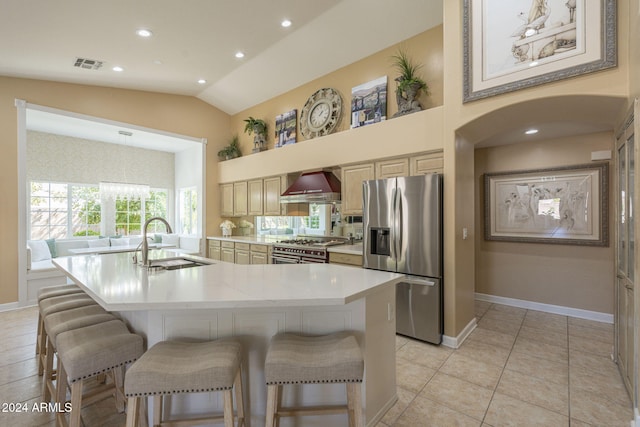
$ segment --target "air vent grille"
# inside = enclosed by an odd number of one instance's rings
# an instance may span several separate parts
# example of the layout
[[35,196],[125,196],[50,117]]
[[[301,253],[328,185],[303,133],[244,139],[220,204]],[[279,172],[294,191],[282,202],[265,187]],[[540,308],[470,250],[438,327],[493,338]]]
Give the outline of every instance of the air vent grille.
[[75,61],[74,66],[80,68],[92,70],[97,70],[101,68],[103,64],[103,61],[101,61],[90,59],[77,57]]

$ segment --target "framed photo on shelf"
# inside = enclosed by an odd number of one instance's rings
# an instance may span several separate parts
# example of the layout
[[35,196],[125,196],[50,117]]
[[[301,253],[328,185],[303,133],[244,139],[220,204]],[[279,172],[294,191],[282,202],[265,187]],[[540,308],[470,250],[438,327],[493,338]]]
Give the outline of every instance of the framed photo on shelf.
[[276,116],[275,125],[275,148],[283,147],[283,146],[296,143],[297,110],[294,109],[286,113]]
[[609,68],[617,66],[616,29],[616,0],[463,0],[463,60],[464,64],[463,103]]
[[387,75],[352,88],[351,111],[351,128],[360,127],[386,120],[387,102]]
[[608,163],[603,163],[534,170],[493,173],[484,174],[484,205],[485,240],[599,246],[608,246]]

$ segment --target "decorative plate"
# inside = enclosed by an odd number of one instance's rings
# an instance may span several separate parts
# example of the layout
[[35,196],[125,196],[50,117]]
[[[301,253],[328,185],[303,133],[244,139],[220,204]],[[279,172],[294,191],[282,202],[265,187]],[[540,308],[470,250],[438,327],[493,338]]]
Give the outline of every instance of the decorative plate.
[[300,120],[300,131],[305,139],[311,139],[315,137],[327,135],[333,132],[336,128],[340,121],[342,110],[342,99],[339,93],[335,89],[329,88],[322,88],[309,97],[301,111]]

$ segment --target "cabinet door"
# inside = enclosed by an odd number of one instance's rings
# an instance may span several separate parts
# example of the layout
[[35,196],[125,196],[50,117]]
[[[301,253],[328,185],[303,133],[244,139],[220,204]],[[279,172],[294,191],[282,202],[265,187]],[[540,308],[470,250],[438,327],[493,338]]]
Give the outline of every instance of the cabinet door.
[[409,158],[401,158],[399,159],[394,159],[376,162],[375,165],[375,179],[381,179],[390,178],[404,176],[409,176]]
[[237,264],[241,264],[248,265],[251,263],[250,252],[246,250],[235,250],[235,263]]
[[233,196],[234,216],[244,216],[248,215],[248,205],[247,182],[245,181],[233,183]]
[[256,180],[248,181],[247,185],[248,187],[248,215],[263,215],[263,180],[261,179]]
[[443,173],[443,152],[436,152],[417,156],[410,157],[409,162],[410,162],[409,171],[411,176],[428,174],[429,173]]
[[234,191],[232,183],[220,184],[221,204],[221,216],[225,217],[229,217],[234,215]]
[[362,164],[342,167],[342,214],[347,215],[361,215],[363,210],[362,201],[362,181],[374,179],[374,163]]
[[264,207],[263,211],[265,216],[277,216],[281,215],[280,195],[281,193],[281,177],[277,177],[265,178],[263,181],[263,189],[264,193],[263,200]]
[[219,247],[211,247],[210,245],[209,250],[209,258],[213,259],[214,260],[221,260],[221,248]]
[[251,262],[251,264],[268,264],[268,257],[267,253],[261,252],[250,252]]
[[222,247],[221,250],[221,259],[222,261],[234,263],[235,261],[235,253],[234,249]]

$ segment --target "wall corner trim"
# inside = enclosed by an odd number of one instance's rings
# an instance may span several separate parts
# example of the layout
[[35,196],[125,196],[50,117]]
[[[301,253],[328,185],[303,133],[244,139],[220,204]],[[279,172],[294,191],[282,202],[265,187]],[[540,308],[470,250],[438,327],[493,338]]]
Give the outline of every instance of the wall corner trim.
[[466,339],[477,326],[477,320],[474,316],[471,320],[456,337],[452,337],[444,335],[443,334],[442,345],[455,349],[459,348]]

